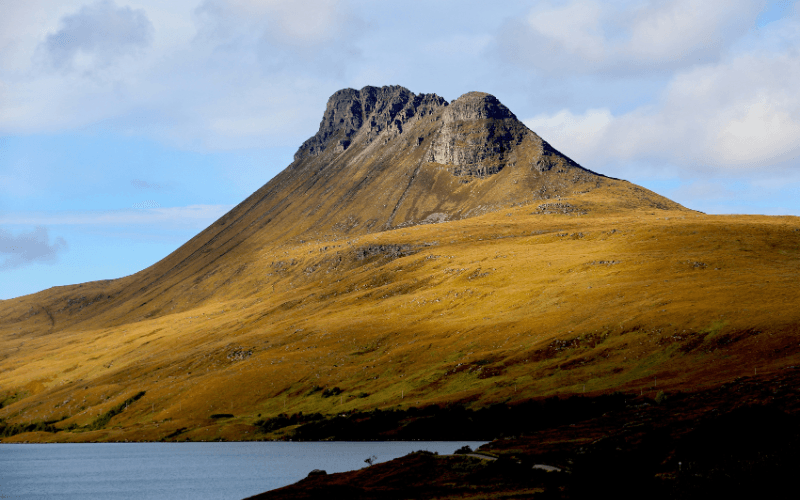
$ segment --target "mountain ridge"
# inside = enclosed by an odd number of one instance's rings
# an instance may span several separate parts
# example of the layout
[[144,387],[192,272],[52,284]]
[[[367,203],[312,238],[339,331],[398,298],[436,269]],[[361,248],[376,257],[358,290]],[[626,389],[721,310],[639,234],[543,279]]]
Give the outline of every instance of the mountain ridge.
[[599,188],[621,189],[619,203],[629,203],[625,196],[638,197],[645,207],[681,209],[680,205],[634,185],[595,174],[561,154],[523,124],[491,94],[470,92],[449,103],[435,94],[414,94],[401,86],[367,87],[357,91],[349,88],[335,92],[329,100],[317,133],[301,145],[292,164],[237,206],[162,261],[133,276],[136,293],[148,295],[139,308],[156,299],[154,290],[167,281],[188,282],[197,273],[213,273],[220,257],[248,261],[254,249],[313,240],[333,240],[404,227],[462,219],[500,209],[554,199],[577,190],[586,192]]
[[[761,370],[777,370],[800,359],[800,349],[792,337],[800,321],[798,302],[800,226],[796,217],[706,216],[629,182],[603,176],[579,166],[526,127],[490,93],[470,92],[449,103],[434,94],[414,94],[400,86],[341,90],[330,98],[317,133],[304,143],[287,168],[169,256],[132,276],[53,289],[0,302],[0,418],[11,422],[64,420],[56,425],[62,432],[20,436],[14,439],[71,440],[246,438],[257,416],[299,411],[328,413],[461,402],[477,406],[580,391],[643,390],[657,375],[660,387],[687,390],[699,383],[715,384],[750,371],[755,356]],[[143,391],[147,394],[98,428],[93,419]],[[342,391],[338,400],[321,396],[320,386]],[[235,415],[231,420],[209,419],[220,413]]]
[[[96,296],[116,297],[129,311],[115,314],[120,320],[130,319],[130,311],[137,310],[146,318],[159,313],[167,304],[158,305],[160,292],[191,281],[196,273],[217,273],[220,259],[249,260],[255,249],[314,240],[333,240],[393,229],[467,218],[505,208],[549,202],[548,206],[578,213],[582,210],[557,201],[575,191],[610,190],[620,208],[630,207],[685,210],[681,206],[643,188],[595,173],[582,167],[553,148],[516,118],[497,98],[485,92],[468,92],[450,103],[435,94],[415,94],[401,86],[365,87],[360,90],[342,89],[330,96],[317,133],[298,147],[293,163],[215,222],[162,260],[132,276],[85,285],[97,289]],[[55,314],[53,321],[75,322],[78,318]],[[134,309],[126,302],[138,294],[143,298]],[[67,296],[80,291],[73,287],[61,290]],[[238,265],[232,275],[242,271]]]

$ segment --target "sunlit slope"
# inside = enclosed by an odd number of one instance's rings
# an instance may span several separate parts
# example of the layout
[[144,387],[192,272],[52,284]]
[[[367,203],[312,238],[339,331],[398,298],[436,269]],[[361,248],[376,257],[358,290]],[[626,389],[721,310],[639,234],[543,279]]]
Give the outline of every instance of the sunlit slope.
[[[97,431],[26,434],[16,438],[53,440],[159,439],[182,429],[179,439],[252,438],[254,419],[284,412],[327,412],[460,401],[482,404],[560,393],[662,388],[686,389],[800,363],[800,221],[795,217],[709,216],[687,211],[619,207],[618,194],[607,188],[563,198],[514,207],[467,219],[324,241],[286,242],[260,248],[232,285],[226,282],[240,263],[231,258],[191,287],[166,287],[159,300],[183,304],[188,294],[205,294],[200,305],[176,314],[166,310],[153,318],[131,316],[112,327],[101,313],[68,327],[21,335],[45,314],[1,322],[0,418],[15,422],[65,419],[57,427],[84,426],[142,390],[147,393]],[[341,388],[341,394],[326,398],[314,387]],[[235,417],[216,421],[208,417],[222,412]]]
[[460,401],[481,404],[560,393],[644,389],[656,384],[682,388],[721,382],[750,371],[775,369],[797,362],[797,280],[800,233],[797,218],[704,216],[631,183],[598,175],[574,163],[527,128],[493,96],[473,91],[450,103],[433,94],[414,94],[400,86],[341,90],[330,98],[318,133],[303,144],[289,167],[171,255],[141,272],[119,279],[55,288],[0,303],[0,419],[13,423],[57,421],[58,428],[76,427],[75,432],[17,435],[17,440],[199,439],[252,437],[254,419],[284,412],[328,412]]
[[365,88],[360,91],[349,89],[335,93],[330,99],[318,133],[300,147],[291,165],[217,221],[161,261],[133,275],[120,279],[56,288],[23,298],[0,302],[0,322],[16,322],[22,334],[40,335],[72,327],[87,319],[109,327],[187,310],[222,297],[243,298],[259,289],[243,286],[243,278],[259,269],[261,254],[270,253],[280,262],[278,249],[305,243],[320,245],[394,228],[461,219],[520,206],[544,206],[543,212],[575,213],[573,208],[559,204],[563,197],[587,193],[607,200],[607,209],[683,209],[680,205],[638,186],[588,171],[548,145],[491,95],[471,92],[448,104],[433,94],[416,95],[401,87]]

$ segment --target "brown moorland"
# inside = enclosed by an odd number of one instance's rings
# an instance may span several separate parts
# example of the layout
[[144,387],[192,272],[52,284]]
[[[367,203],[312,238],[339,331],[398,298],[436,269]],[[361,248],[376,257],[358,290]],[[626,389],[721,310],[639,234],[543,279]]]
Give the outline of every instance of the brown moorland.
[[770,374],[800,363],[800,221],[797,217],[713,216],[690,210],[641,187],[583,169],[525,127],[494,96],[470,92],[449,104],[436,95],[416,95],[398,86],[339,91],[330,100],[318,133],[301,147],[290,167],[171,255],[139,273],[119,279],[60,287],[0,302],[0,418],[7,434],[2,441],[247,440],[285,436],[291,429],[261,435],[255,421],[283,413],[330,414],[461,402],[471,408],[555,395],[599,395],[619,391],[654,396],[657,391],[704,391],[743,376]]

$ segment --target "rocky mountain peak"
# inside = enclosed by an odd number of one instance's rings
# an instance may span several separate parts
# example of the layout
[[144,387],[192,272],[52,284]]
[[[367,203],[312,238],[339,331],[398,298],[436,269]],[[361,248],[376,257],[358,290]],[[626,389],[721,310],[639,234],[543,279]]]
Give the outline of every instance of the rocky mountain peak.
[[305,142],[294,156],[296,160],[309,156],[316,156],[333,147],[336,152],[347,150],[356,134],[363,133],[365,141],[370,142],[383,133],[400,134],[407,125],[446,106],[448,102],[435,94],[415,94],[400,86],[387,86],[379,87],[367,86],[359,90],[345,89],[335,92],[329,99],[317,134]]
[[514,150],[528,134],[536,142],[539,137],[532,133],[518,120],[514,114],[493,95],[481,92],[468,92],[452,102],[443,113],[442,120],[443,124],[433,141],[427,157],[428,161],[451,166],[451,173],[467,182],[471,179],[482,178],[497,173],[510,163],[515,163],[517,159]]
[[443,120],[447,123],[455,121],[467,120],[490,119],[512,119],[516,120],[516,116],[494,96],[490,94],[482,92],[470,92],[463,95],[451,103],[447,110],[443,115]]
[[262,227],[271,240],[304,241],[311,237],[335,238],[416,225],[457,220],[523,204],[541,203],[577,192],[585,193],[606,185],[609,180],[579,165],[555,149],[527,127],[493,95],[482,92],[468,92],[450,103],[435,94],[416,94],[401,86],[366,87],[359,90],[350,88],[337,91],[328,100],[318,131],[298,149],[293,163],[254,195],[261,214],[253,228]]

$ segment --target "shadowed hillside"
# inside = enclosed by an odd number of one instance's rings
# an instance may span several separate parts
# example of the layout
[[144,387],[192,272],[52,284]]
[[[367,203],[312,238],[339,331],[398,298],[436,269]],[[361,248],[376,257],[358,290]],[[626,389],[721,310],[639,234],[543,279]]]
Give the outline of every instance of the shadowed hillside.
[[62,287],[0,302],[0,417],[8,425],[42,423],[37,432],[13,433],[16,440],[248,439],[265,437],[254,422],[283,413],[324,413],[461,402],[475,407],[555,394],[599,394],[616,390],[695,389],[799,363],[800,222],[796,217],[708,216],[685,208],[644,188],[588,171],[554,149],[524,125],[493,96],[473,91],[450,103],[435,95],[416,95],[399,86],[338,91],[330,99],[318,132],[300,147],[291,166],[164,260],[134,275],[119,279]]

